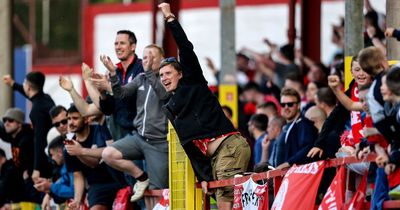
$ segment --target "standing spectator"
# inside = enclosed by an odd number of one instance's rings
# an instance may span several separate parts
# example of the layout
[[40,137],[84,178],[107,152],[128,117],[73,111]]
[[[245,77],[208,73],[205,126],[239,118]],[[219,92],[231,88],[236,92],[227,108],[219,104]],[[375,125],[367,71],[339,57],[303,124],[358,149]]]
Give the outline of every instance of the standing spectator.
[[51,97],[43,92],[43,88],[45,81],[45,76],[42,72],[36,71],[35,72],[31,72],[26,75],[23,85],[17,83],[12,79],[10,75],[3,76],[3,81],[8,85],[23,95],[27,98],[32,102],[32,108],[29,116],[33,126],[34,132],[34,170],[32,174],[32,178],[35,183],[39,177],[50,177],[50,169],[46,154],[45,153],[45,149],[47,145],[47,134],[50,129],[52,125],[51,119],[49,114],[49,110],[55,105]]
[[286,124],[283,129],[281,133],[277,139],[275,144],[276,148],[276,168],[279,169],[289,167],[294,164],[300,164],[305,163],[311,161],[306,157],[307,153],[311,148],[317,136],[317,129],[314,127],[312,122],[300,114],[300,95],[296,90],[289,88],[286,89],[282,90],[281,95],[282,116],[286,119]]
[[[245,171],[250,159],[250,147],[246,141],[235,129],[232,124],[225,116],[217,99],[209,89],[197,57],[193,50],[193,45],[187,38],[185,33],[173,13],[171,13],[169,4],[162,2],[159,6],[165,18],[167,26],[171,31],[179,49],[180,63],[174,58],[167,58],[161,63],[160,72],[161,81],[167,91],[173,93],[163,108],[175,128],[180,141],[191,162],[197,178],[201,183],[204,192],[207,193],[207,181],[233,178],[234,175]],[[218,188],[216,192],[217,204],[219,209],[231,209],[233,201],[233,191],[232,187],[225,187],[223,188]]]
[[13,159],[7,160],[4,150],[0,149],[0,209],[11,209],[11,203],[20,202],[24,197],[24,182],[18,171],[18,170],[14,163]]
[[101,158],[101,154],[105,146],[113,141],[108,129],[104,126],[98,125],[89,125],[88,118],[81,115],[73,104],[67,111],[69,131],[74,133],[73,139],[67,139],[65,143],[65,150],[64,155],[66,167],[68,172],[73,172],[74,184],[74,199],[69,205],[70,208],[74,210],[79,208],[83,201],[83,196],[86,182],[88,185],[88,195],[87,197],[90,209],[110,209],[115,198],[115,196],[118,190],[123,187],[117,182],[113,178],[109,168],[104,162],[100,162]]
[[[167,124],[167,119],[165,115],[162,111],[163,99],[167,99],[169,95],[165,90],[160,81],[158,74],[159,67],[164,54],[163,49],[156,45],[149,45],[144,49],[143,65],[145,73],[139,75],[130,83],[121,87],[115,71],[110,71],[110,78],[115,98],[134,100],[136,101],[136,116],[133,122],[136,130],[106,148],[103,152],[102,156],[106,163],[112,167],[129,174],[137,180],[133,188],[134,194],[131,198],[131,202],[136,201],[143,197],[144,190],[150,185],[149,189],[161,189],[168,188],[168,162],[159,160],[168,160]],[[144,159],[146,160],[148,174],[136,166],[131,160]]]
[[259,163],[260,163],[261,159],[262,151],[262,143],[265,138],[266,138],[267,132],[266,132],[268,124],[268,118],[266,115],[262,114],[254,114],[256,115],[252,115],[248,123],[248,129],[250,134],[255,140],[254,148],[253,151],[253,155],[254,163],[255,165]]
[[267,137],[262,143],[263,148],[261,160],[262,163],[267,162],[268,162],[268,164],[273,166],[276,165],[276,151],[277,147],[275,147],[276,141],[276,139],[280,134],[284,125],[285,125],[286,121],[283,117],[279,116],[277,116],[269,120],[267,130],[268,134]]
[[265,102],[265,103],[258,105],[256,109],[256,114],[264,114],[269,118],[267,119],[271,119],[277,116],[279,116],[278,108],[276,104],[273,102]]
[[[117,34],[114,44],[116,55],[120,62],[115,65],[111,61],[108,56],[102,55],[100,59],[108,58],[109,62],[105,66],[108,71],[115,71],[119,79],[120,84],[123,85],[127,84],[133,80],[137,75],[143,72],[142,61],[135,53],[137,41],[135,34],[131,31],[127,30],[119,30]],[[134,101],[118,100],[120,99],[114,100],[108,92],[100,101],[100,108],[103,113],[107,115],[112,114],[109,124],[110,129],[114,139],[120,139],[134,129],[132,122],[135,116]]]

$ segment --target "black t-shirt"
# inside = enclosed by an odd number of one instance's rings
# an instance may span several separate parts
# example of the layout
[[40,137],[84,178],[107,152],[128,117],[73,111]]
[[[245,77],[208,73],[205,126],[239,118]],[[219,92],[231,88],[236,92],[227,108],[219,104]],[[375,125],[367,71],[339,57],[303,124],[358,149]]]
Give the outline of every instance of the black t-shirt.
[[[65,162],[67,167],[68,172],[72,172],[81,171],[85,177],[89,185],[96,183],[100,183],[115,182],[111,175],[109,171],[108,166],[103,162],[94,168],[89,167],[80,161],[76,156],[72,156],[68,154],[66,150],[64,151]],[[112,139],[111,135],[106,126],[96,125],[90,125],[90,131],[89,135],[85,141],[81,142],[81,146],[85,148],[97,148],[106,147],[106,141]]]

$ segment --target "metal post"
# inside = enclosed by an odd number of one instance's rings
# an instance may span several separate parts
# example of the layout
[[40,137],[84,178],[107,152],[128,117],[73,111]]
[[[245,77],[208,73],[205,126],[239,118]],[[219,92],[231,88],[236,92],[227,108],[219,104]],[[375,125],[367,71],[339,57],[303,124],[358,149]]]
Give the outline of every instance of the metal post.
[[238,125],[238,97],[236,81],[236,73],[237,69],[236,64],[235,34],[235,12],[236,0],[220,0],[221,24],[221,32],[220,36],[221,44],[221,68],[219,76],[220,85],[219,86],[219,100],[222,106],[223,105],[229,106],[232,110],[232,121],[235,127],[239,126]]
[[301,39],[302,45],[301,47],[304,55],[310,58],[316,62],[320,62],[321,30],[321,0],[309,0],[305,1],[301,1],[301,9],[302,7],[301,15],[302,19],[301,20]]
[[236,0],[220,0],[221,20],[221,65],[220,80],[222,84],[230,83],[227,77],[236,76],[236,62],[235,39],[235,10]]
[[295,44],[296,34],[295,22],[296,10],[296,0],[290,0],[288,4],[289,8],[289,21],[288,36],[288,41],[289,43],[294,45]]
[[[2,0],[0,3],[0,28],[1,26],[0,35],[1,39],[0,40],[0,77],[8,74],[12,75],[13,64],[12,63],[13,59],[12,40],[11,15],[12,15],[12,4],[11,0]],[[3,82],[0,82],[0,94],[2,99],[0,101],[0,116],[2,116],[8,108],[10,108],[12,104],[12,89],[4,84]]]
[[[386,3],[386,10],[387,12],[386,17],[386,21],[387,27],[390,27],[398,29],[400,26],[400,12],[399,14],[400,8],[400,1],[396,0],[387,0]],[[399,43],[396,39],[390,38],[388,39],[387,40],[387,56],[388,60],[400,60],[400,41]]]
[[356,55],[362,49],[364,45],[363,40],[364,22],[363,11],[363,0],[346,0],[345,3],[345,51],[344,49],[345,57],[345,86],[348,87],[350,82],[352,78],[350,69],[352,56]]

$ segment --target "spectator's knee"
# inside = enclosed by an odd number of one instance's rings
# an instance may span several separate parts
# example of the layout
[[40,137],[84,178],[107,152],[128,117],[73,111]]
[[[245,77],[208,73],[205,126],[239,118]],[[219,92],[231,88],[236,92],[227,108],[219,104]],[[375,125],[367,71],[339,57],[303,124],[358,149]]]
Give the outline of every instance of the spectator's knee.
[[108,164],[114,162],[112,161],[118,159],[118,150],[115,149],[115,148],[108,146],[103,150],[102,155],[102,159]]

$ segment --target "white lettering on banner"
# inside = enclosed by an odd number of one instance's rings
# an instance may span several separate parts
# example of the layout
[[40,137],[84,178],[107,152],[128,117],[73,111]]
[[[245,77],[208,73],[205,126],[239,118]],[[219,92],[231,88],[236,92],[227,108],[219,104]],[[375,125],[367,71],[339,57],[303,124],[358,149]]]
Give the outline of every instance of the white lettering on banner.
[[[328,205],[328,209],[331,210],[338,210],[336,203],[336,200],[335,191],[332,191],[331,187],[330,189],[329,187],[326,194],[330,197],[328,197],[325,203]],[[318,209],[318,210],[322,210],[322,209],[321,205]],[[335,180],[335,184],[337,184],[336,182]]]
[[318,162],[314,162],[309,164],[303,165],[302,165],[295,167],[291,167],[288,171],[286,175],[287,176],[292,173],[299,174],[311,174],[315,175],[319,170],[319,166]]

